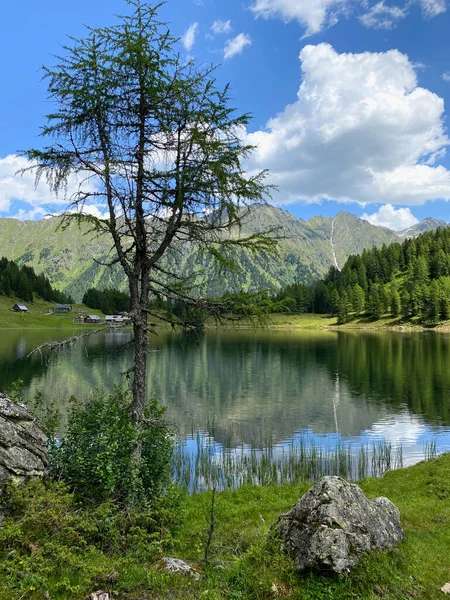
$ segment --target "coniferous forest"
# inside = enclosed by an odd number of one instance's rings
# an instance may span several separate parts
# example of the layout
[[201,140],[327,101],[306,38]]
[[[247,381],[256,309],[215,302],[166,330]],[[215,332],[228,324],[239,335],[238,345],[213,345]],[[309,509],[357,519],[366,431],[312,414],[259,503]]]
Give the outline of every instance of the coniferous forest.
[[310,286],[298,283],[286,287],[277,295],[277,300],[283,303],[286,310],[301,313],[337,314],[339,323],[344,323],[354,316],[367,315],[376,319],[386,314],[405,317],[409,319],[416,318],[427,325],[435,325],[441,321],[450,319],[450,228],[439,228],[436,230],[405,241],[363,251],[361,255],[350,256],[341,271],[333,267],[324,279]]
[[69,296],[57,290],[53,289],[47,277],[43,274],[37,275],[32,267],[25,265],[20,266],[15,262],[3,257],[0,260],[0,295],[7,296],[14,296],[25,302],[33,302],[34,295],[48,302],[67,303],[73,303],[73,299]]

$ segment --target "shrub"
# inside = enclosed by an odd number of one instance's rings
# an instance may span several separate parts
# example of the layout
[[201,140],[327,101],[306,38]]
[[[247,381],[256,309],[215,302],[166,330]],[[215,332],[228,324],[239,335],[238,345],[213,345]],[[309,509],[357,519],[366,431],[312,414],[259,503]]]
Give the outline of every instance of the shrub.
[[[50,444],[50,461],[52,478],[63,479],[74,493],[78,501],[99,503],[111,500],[119,505],[130,506],[137,503],[148,502],[166,490],[170,481],[173,440],[168,427],[163,417],[165,410],[155,399],[146,406],[144,426],[140,428],[135,427],[131,421],[129,408],[132,397],[126,392],[116,387],[115,393],[108,395],[97,390],[84,404],[72,397],[68,421],[67,433],[60,443]],[[134,457],[134,449],[141,445],[141,459],[138,465]]]
[[32,480],[19,486],[9,481],[2,496],[2,504],[7,516],[0,527],[0,598],[42,598],[42,592],[48,590],[52,599],[84,598],[92,587],[106,585],[111,573],[119,572],[129,565],[147,565],[154,561],[173,541],[167,528],[180,519],[180,492],[175,488],[170,488],[164,496],[147,509],[141,506],[121,511],[112,501],[82,507],[64,483],[60,482]]

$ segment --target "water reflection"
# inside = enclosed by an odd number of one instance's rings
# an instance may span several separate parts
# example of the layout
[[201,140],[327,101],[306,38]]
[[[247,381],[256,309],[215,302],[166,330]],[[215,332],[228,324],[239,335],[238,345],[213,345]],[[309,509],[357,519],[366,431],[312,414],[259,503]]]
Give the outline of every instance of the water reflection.
[[[417,333],[239,331],[226,331],[191,335],[163,334],[151,340],[148,377],[149,393],[167,405],[167,416],[182,437],[195,435],[197,431],[206,429],[220,447],[233,448],[246,444],[261,448],[266,447],[269,440],[281,449],[306,432],[324,447],[338,439],[358,446],[381,439],[405,445],[405,462],[421,458],[425,444],[437,434],[438,450],[450,450],[450,336],[432,333]],[[113,330],[95,335],[76,345],[70,352],[25,358],[31,348],[56,337],[54,332],[2,332],[0,339],[0,389],[6,389],[14,380],[23,379],[29,396],[41,390],[45,398],[55,397],[62,411],[66,410],[70,396],[86,397],[95,387],[112,389],[115,384],[127,384],[122,374],[128,369],[132,361],[131,332]]]

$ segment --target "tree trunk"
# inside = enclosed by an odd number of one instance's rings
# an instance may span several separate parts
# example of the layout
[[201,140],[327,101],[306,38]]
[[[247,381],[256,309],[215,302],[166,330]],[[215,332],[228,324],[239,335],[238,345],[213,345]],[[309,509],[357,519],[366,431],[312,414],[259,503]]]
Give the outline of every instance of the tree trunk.
[[138,307],[133,321],[135,353],[134,364],[134,378],[132,386],[132,393],[133,399],[131,409],[131,414],[133,425],[139,426],[142,420],[146,398],[146,379],[147,361],[148,343],[147,320],[147,313]]
[[[149,273],[146,269],[141,269],[140,277],[129,277],[130,301],[130,312],[133,324],[135,353],[133,366],[134,376],[132,387],[132,403],[130,408],[132,424],[139,433],[143,421],[146,398],[146,383],[148,340],[147,310],[148,298],[148,285]],[[134,450],[134,457],[137,468],[139,468],[141,461],[141,454],[142,446],[139,441]]]

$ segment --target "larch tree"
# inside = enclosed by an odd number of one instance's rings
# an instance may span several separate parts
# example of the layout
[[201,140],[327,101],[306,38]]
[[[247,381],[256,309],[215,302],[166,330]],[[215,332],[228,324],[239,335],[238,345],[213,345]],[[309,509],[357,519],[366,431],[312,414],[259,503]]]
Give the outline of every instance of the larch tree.
[[[183,247],[194,245],[217,264],[230,267],[238,250],[271,251],[277,240],[266,232],[243,236],[240,226],[253,203],[267,201],[268,189],[265,172],[249,174],[245,170],[245,161],[253,148],[245,143],[244,133],[250,115],[237,115],[231,107],[228,86],[220,90],[214,78],[214,68],[199,67],[193,62],[187,62],[177,54],[177,40],[172,38],[166,25],[158,20],[158,7],[132,0],[130,15],[120,17],[115,26],[88,29],[84,38],[70,40],[54,68],[43,67],[48,83],[48,96],[54,107],[42,130],[45,146],[25,152],[38,181],[44,176],[55,193],[65,192],[68,208],[76,209],[76,214],[67,217],[87,221],[95,231],[108,233],[112,241],[109,265],[120,264],[125,274],[129,288],[135,351],[133,371],[131,415],[133,424],[139,426],[143,418],[146,395],[146,374],[148,343],[148,303],[150,295],[194,304],[193,282],[182,277],[176,260],[166,261],[168,254],[182,253]],[[84,205],[94,203],[103,211],[105,217],[99,218],[83,214]],[[79,183],[77,189],[68,191],[68,181],[75,176]],[[221,302],[212,305],[219,311]]]

